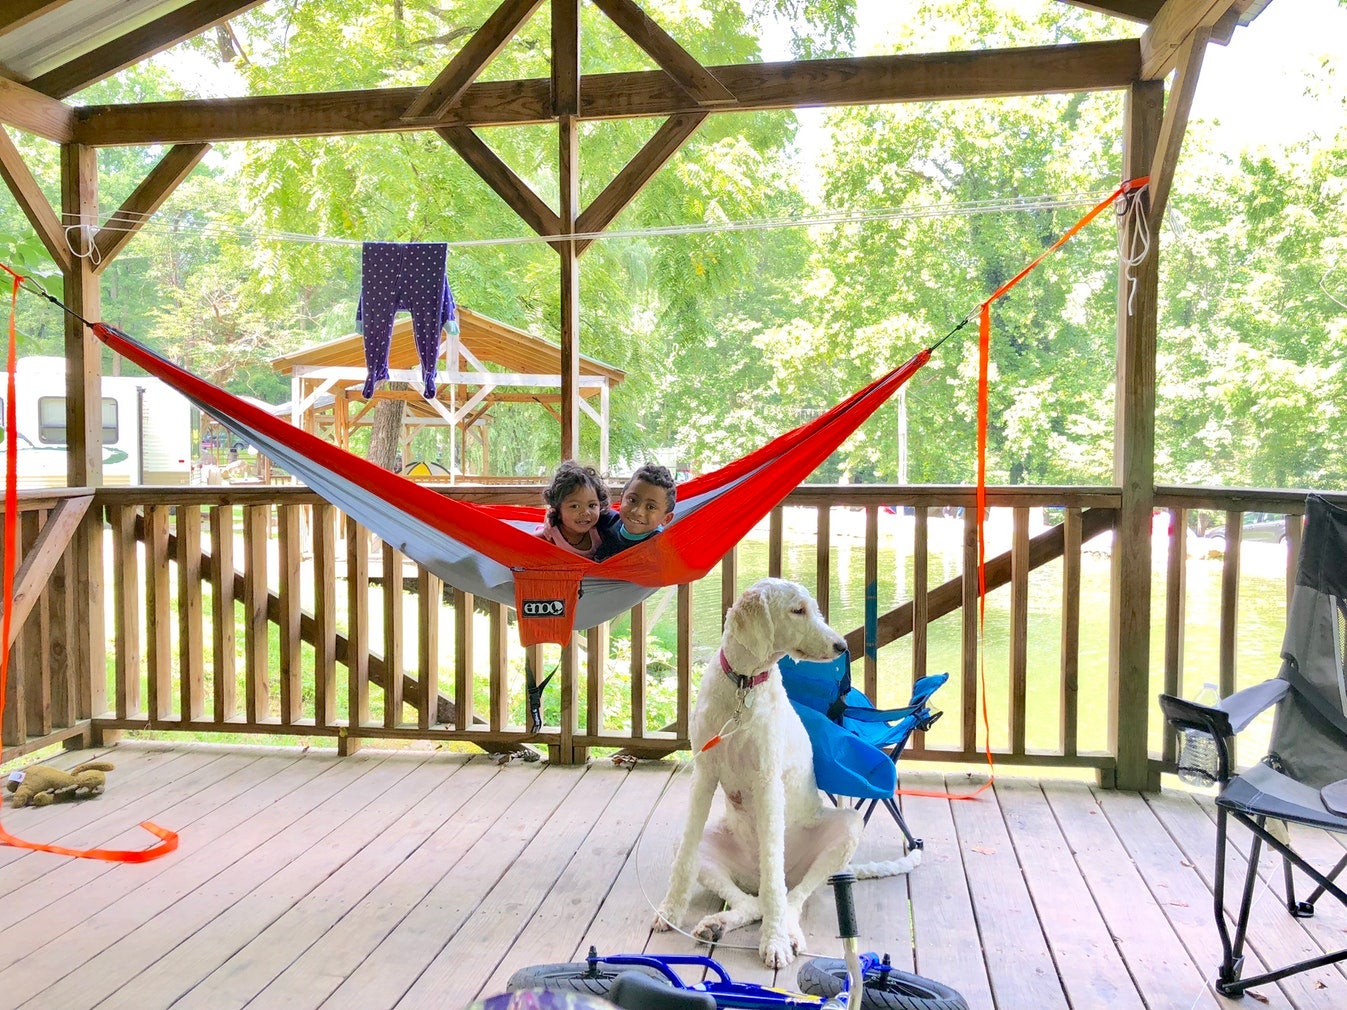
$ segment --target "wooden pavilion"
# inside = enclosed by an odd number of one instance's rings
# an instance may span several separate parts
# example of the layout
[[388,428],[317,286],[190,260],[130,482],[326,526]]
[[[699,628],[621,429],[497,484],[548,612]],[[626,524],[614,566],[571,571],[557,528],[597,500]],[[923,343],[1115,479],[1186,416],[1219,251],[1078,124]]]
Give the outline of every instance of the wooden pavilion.
[[[389,358],[390,381],[411,383],[409,390],[378,388],[368,401],[362,396],[366,370],[362,336],[353,334],[301,349],[272,360],[273,369],[291,378],[291,421],[306,430],[321,434],[347,449],[352,427],[373,424],[373,407],[382,399],[402,399],[408,404],[404,425],[404,448],[416,431],[427,425],[448,425],[455,433],[456,459],[467,460],[469,442],[475,445],[482,465],[470,480],[491,482],[501,477],[490,467],[489,438],[491,411],[508,404],[537,404],[559,419],[562,378],[556,371],[560,348],[542,338],[460,307],[458,334],[443,337],[436,399],[422,397],[420,367],[411,335],[411,319],[403,317],[395,322]],[[588,356],[581,356],[578,391],[580,408],[600,429],[600,472],[608,472],[611,391],[626,377],[624,372]],[[521,482],[537,483],[538,473]]]
[[[67,101],[89,85],[257,5],[260,0],[18,0],[0,10],[0,122],[61,146],[60,205],[53,207],[6,131],[0,129],[0,173],[64,277],[64,300],[84,318],[100,318],[99,275],[135,237],[137,228],[98,220],[98,150],[119,144],[161,147],[163,158],[119,208],[117,221],[146,221],[216,142],[422,130],[440,136],[556,254],[561,311],[559,355],[561,455],[575,454],[584,386],[580,338],[579,282],[585,250],[710,115],[794,107],[943,100],[1111,89],[1125,95],[1121,175],[1151,178],[1144,209],[1158,238],[1203,54],[1259,14],[1265,0],[1118,0],[1077,4],[1136,24],[1137,37],[1025,48],[702,66],[634,0],[594,0],[594,5],[651,58],[655,70],[582,74],[580,0],[551,0],[551,76],[525,80],[483,80],[483,72],[543,0],[502,0],[434,79],[421,86],[92,107]],[[306,618],[285,588],[270,590],[260,538],[270,509],[283,513],[297,500],[277,497],[184,499],[100,488],[99,348],[82,323],[66,318],[71,491],[64,499],[27,502],[33,547],[25,552],[25,607],[51,582],[62,586],[60,618],[49,608],[32,647],[33,706],[4,732],[7,745],[31,748],[60,735],[85,737],[143,725],[220,726],[240,714],[227,668],[215,672],[214,715],[206,715],[199,628],[184,630],[183,672],[170,663],[168,568],[147,567],[144,588],[137,580],[105,590],[103,521],[111,523],[117,557],[127,563],[141,541],[152,563],[179,549],[188,598],[213,570],[216,596],[241,593],[254,617],[244,650],[247,725],[269,732],[266,633],[282,636],[279,728],[303,725],[286,657],[313,642],[319,664],[318,711],[309,730],[353,746],[366,735],[472,737],[470,691],[459,672],[457,724],[441,725],[432,684],[399,677],[397,646],[371,654],[368,628],[354,627],[338,638],[327,589]],[[1001,577],[1016,593],[1008,753],[1018,760],[1094,768],[1108,785],[1154,790],[1173,759],[1173,741],[1152,731],[1152,623],[1166,622],[1165,683],[1176,687],[1181,671],[1182,571],[1167,609],[1152,602],[1152,512],[1169,507],[1181,532],[1187,507],[1297,512],[1296,498],[1157,488],[1153,480],[1157,267],[1165,249],[1157,242],[1137,269],[1131,313],[1120,269],[1114,483],[1106,489],[994,489],[992,501],[1018,510],[1040,500],[1067,508],[1068,521],[1049,543],[1017,533]],[[1070,571],[1082,535],[1104,528],[1126,549],[1113,552],[1107,699],[1109,734],[1102,757],[1082,753],[1076,736],[1077,616],[1063,604],[1062,737],[1050,759],[1037,757],[1025,742],[1024,579],[1029,568],[1059,557]],[[586,207],[580,204],[579,133],[587,122],[634,116],[661,122],[649,141]],[[482,142],[481,131],[524,124],[555,126],[559,205],[550,207]],[[924,663],[924,625],[941,606],[971,614],[967,585],[950,584],[853,632],[866,647],[865,684],[873,688],[875,651],[911,633],[919,667]],[[825,502],[803,495],[820,509],[819,572],[828,572],[827,505],[911,506],[923,523],[929,509],[969,502],[967,489],[841,489]],[[600,726],[579,727],[574,703],[582,680],[592,702],[600,697],[602,674],[579,669],[577,645],[563,656],[563,722],[553,752],[567,761],[614,737]],[[957,759],[977,759],[976,662],[966,645]],[[489,736],[512,739],[500,648],[493,655]],[[100,675],[106,653],[102,615],[111,607],[120,636],[112,695]],[[242,569],[235,569],[223,511],[243,503],[246,517]],[[685,739],[690,648],[677,660],[684,714],[659,746],[675,750]],[[337,662],[349,671],[351,712],[339,721],[335,706]],[[75,255],[66,241],[70,222],[86,226],[94,255]],[[385,725],[367,719],[370,683],[386,693]],[[134,602],[143,594],[153,618],[141,644]],[[210,520],[211,551],[191,553],[204,514]],[[320,515],[314,534],[320,557],[336,551]],[[218,654],[234,644],[233,626],[213,629]],[[284,566],[301,553],[286,542],[287,516],[279,516]],[[1233,684],[1233,602],[1227,662],[1221,687]],[[413,698],[419,707],[415,729],[406,726],[400,709]],[[71,679],[59,690],[48,683],[52,668]],[[734,590],[733,559],[727,559],[725,593]],[[644,696],[634,687],[633,713],[644,711]],[[126,563],[115,566],[119,578],[138,578]]]

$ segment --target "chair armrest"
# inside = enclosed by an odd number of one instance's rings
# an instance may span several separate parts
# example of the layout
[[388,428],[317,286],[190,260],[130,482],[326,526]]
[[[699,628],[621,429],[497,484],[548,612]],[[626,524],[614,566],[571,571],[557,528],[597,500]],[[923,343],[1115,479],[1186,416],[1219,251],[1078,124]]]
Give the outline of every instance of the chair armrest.
[[1258,715],[1281,700],[1290,689],[1290,682],[1280,679],[1273,679],[1242,690],[1220,701],[1217,707],[1226,713],[1233,733],[1239,733]]

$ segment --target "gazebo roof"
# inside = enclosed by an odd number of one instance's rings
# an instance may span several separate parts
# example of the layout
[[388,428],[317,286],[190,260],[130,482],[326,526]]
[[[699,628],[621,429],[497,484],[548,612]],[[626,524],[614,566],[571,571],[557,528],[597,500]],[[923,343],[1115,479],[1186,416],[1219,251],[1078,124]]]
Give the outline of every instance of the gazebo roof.
[[[497,366],[508,372],[538,375],[557,374],[560,361],[560,349],[558,345],[520,329],[460,307],[460,342],[463,348],[484,364]],[[272,359],[272,368],[284,374],[293,374],[297,369],[338,367],[343,368],[363,368],[365,364],[363,337],[354,333]],[[395,324],[389,359],[390,369],[415,369],[419,364],[413,340],[411,319],[403,316]],[[580,355],[581,376],[605,377],[613,387],[625,379],[626,372],[593,358]],[[598,395],[598,388],[582,387],[587,395]]]

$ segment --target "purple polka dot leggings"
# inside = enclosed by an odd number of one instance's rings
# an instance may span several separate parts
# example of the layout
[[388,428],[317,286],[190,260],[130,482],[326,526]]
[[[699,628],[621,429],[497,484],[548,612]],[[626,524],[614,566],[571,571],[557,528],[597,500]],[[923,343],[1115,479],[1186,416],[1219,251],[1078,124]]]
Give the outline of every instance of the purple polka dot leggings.
[[364,337],[364,348],[368,372],[362,395],[369,399],[377,381],[389,378],[388,363],[394,319],[398,311],[405,310],[411,317],[415,342],[424,380],[423,395],[428,399],[434,398],[436,391],[436,365],[441,331],[448,325],[457,326],[456,306],[446,278],[447,243],[391,243],[367,242],[362,245],[362,292],[357,314],[357,323]]

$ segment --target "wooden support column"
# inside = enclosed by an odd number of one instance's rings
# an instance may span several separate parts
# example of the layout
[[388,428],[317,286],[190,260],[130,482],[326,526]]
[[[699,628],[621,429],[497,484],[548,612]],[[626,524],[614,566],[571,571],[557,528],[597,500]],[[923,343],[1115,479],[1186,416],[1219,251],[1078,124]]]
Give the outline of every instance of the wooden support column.
[[[554,110],[558,119],[560,206],[560,227],[563,235],[574,236],[579,215],[579,73],[580,51],[579,26],[579,0],[554,0],[552,7],[553,61],[552,86]],[[561,458],[576,459],[579,452],[580,303],[579,294],[579,250],[573,237],[554,243],[560,257],[561,433]]]
[[[71,664],[89,684],[87,694],[81,691],[81,716],[98,716],[108,712],[107,697],[103,544],[101,509],[91,509],[74,538],[76,566],[75,621],[77,632],[71,651]],[[67,391],[68,485],[97,487],[103,485],[101,415],[101,348],[89,330],[72,315],[65,315],[65,355],[67,362]],[[64,222],[97,223],[97,161],[95,149],[81,144],[63,144],[61,151],[61,203]],[[101,313],[99,283],[89,258],[69,257],[63,269],[64,301],[76,313],[88,320],[98,320]],[[109,734],[105,733],[93,742],[108,742]]]
[[[1159,790],[1159,775],[1149,765],[1148,718],[1153,702],[1149,673],[1149,640],[1151,624],[1151,517],[1154,501],[1155,381],[1158,269],[1158,222],[1152,221],[1150,253],[1141,264],[1119,270],[1114,479],[1121,489],[1121,504],[1113,542],[1126,548],[1113,551],[1110,635],[1110,748],[1118,759],[1113,779],[1100,784],[1130,790]],[[1127,91],[1123,135],[1123,177],[1145,175],[1153,162],[1161,130],[1164,94],[1161,81],[1138,81]]]

